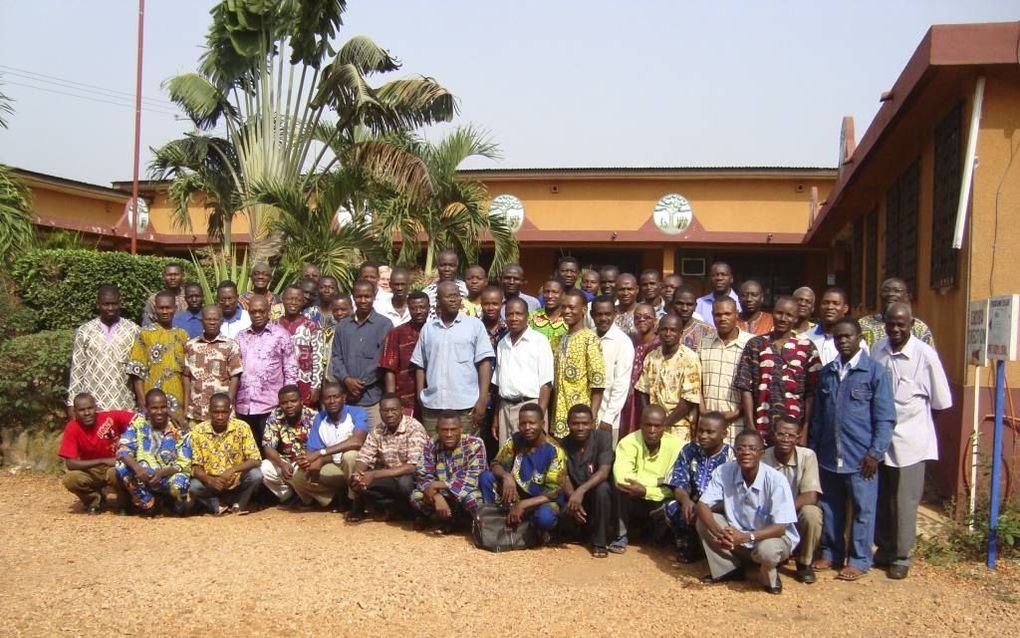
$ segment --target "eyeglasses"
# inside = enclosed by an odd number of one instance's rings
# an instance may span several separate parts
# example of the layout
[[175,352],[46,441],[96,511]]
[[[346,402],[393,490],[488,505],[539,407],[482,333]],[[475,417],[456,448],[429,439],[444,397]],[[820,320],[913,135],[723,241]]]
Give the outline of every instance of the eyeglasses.
[[789,439],[794,439],[798,438],[798,434],[794,433],[774,433],[773,437],[776,439],[786,440]]
[[639,314],[635,313],[634,315],[634,319],[637,320],[652,320],[656,317],[655,316],[650,314]]
[[757,452],[763,449],[759,446],[753,445],[739,445],[735,447],[736,452],[740,453],[741,452]]

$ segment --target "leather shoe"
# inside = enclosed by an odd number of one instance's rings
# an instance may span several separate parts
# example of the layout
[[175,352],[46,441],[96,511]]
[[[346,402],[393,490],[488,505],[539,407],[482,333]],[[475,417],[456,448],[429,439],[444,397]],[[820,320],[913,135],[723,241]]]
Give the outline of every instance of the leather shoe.
[[905,579],[908,575],[909,567],[905,565],[893,565],[889,567],[888,574],[888,578],[898,580]]
[[764,588],[766,592],[770,594],[777,595],[781,594],[783,590],[782,581],[777,573],[775,585],[766,585]]
[[813,567],[808,564],[799,564],[798,562],[795,574],[795,579],[799,582],[807,584],[815,583],[817,579]]
[[717,584],[727,582],[740,581],[744,580],[744,574],[742,569],[735,569],[718,577],[714,577],[710,574],[703,576],[700,580],[701,583],[706,584]]

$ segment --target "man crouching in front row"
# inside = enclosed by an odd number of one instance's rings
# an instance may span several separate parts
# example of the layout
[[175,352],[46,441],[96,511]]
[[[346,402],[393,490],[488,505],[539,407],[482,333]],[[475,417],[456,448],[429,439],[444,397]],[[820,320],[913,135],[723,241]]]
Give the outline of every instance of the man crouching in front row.
[[798,520],[789,483],[780,472],[760,462],[764,451],[764,441],[756,431],[746,430],[737,436],[735,443],[736,461],[725,463],[716,470],[696,507],[698,519],[696,525],[712,572],[701,579],[703,583],[712,584],[743,579],[745,562],[758,563],[766,592],[779,595],[782,591],[782,585],[776,567],[787,559],[800,540],[796,526]]

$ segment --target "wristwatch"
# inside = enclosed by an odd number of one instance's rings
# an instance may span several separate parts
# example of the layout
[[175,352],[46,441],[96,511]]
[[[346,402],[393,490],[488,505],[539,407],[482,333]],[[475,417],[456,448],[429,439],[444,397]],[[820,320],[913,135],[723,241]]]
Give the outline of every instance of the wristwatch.
[[319,453],[321,457],[324,457],[328,455],[327,448],[323,448],[321,449],[320,449]]
[[750,531],[749,534],[751,543],[755,543],[756,542],[756,538],[755,535],[753,531]]

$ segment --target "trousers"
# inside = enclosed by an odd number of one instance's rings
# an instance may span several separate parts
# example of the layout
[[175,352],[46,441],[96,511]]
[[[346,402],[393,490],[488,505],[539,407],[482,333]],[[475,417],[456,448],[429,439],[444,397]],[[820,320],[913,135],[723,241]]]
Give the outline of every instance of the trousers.
[[820,505],[803,505],[797,513],[798,518],[797,527],[800,538],[800,542],[795,550],[796,562],[805,565],[810,565],[814,559],[820,542],[823,528],[823,513]]
[[[555,503],[544,503],[528,513],[535,525],[541,530],[549,531],[555,528],[558,522],[559,504]],[[495,504],[499,502],[497,489],[500,483],[496,478],[494,472],[486,471],[480,475],[479,486],[482,493],[483,501],[488,504]],[[521,498],[527,498],[531,495],[522,494],[518,488],[518,493]]]
[[411,473],[396,477],[375,479],[368,488],[361,492],[361,497],[366,505],[374,511],[393,511],[399,513],[406,512],[410,505],[410,495],[414,487],[414,477]]
[[129,502],[127,495],[117,478],[115,467],[108,465],[98,465],[85,470],[68,470],[64,476],[62,481],[65,488],[79,498],[86,508],[101,506],[103,501],[103,488],[113,487],[116,492],[118,507],[126,508]]
[[[295,475],[293,473],[291,479],[287,480],[274,463],[268,459],[264,459],[261,464],[260,468],[263,484],[282,502],[286,501],[291,498],[295,491],[292,487],[293,480]],[[297,465],[285,459],[281,459],[282,463],[289,467],[293,471],[297,471]]]
[[358,450],[350,450],[342,454],[340,465],[334,462],[327,462],[321,467],[317,476],[311,475],[301,468],[296,471],[292,481],[292,487],[302,501],[308,504],[313,500],[323,507],[328,506],[338,494],[345,491],[347,498],[354,500],[355,494],[349,489],[349,479],[353,473],[358,455]]
[[[742,569],[746,563],[752,562],[758,565],[763,584],[775,586],[778,580],[777,566],[788,559],[793,548],[787,536],[756,541],[751,549],[741,545],[732,550],[718,548],[709,543],[708,531],[699,518],[696,523],[696,528],[701,539],[712,577],[717,578],[737,569]],[[713,512],[713,518],[720,527],[730,525],[725,516],[721,513]]]
[[899,468],[880,465],[878,508],[876,523],[875,542],[877,549],[875,556],[876,561],[884,564],[910,566],[912,561],[911,554],[915,546],[917,534],[917,513],[923,492],[926,463],[923,461],[916,464]]
[[144,462],[138,462],[146,472],[146,477],[138,477],[132,469],[122,462],[118,462],[115,468],[118,479],[130,497],[134,507],[144,511],[149,511],[158,504],[157,495],[168,495],[174,502],[175,511],[182,512],[188,496],[190,480],[184,473],[178,472],[168,477],[163,477],[156,487],[152,487],[142,479],[153,475],[157,471]]
[[250,500],[262,481],[262,474],[259,468],[254,468],[243,473],[237,486],[220,491],[215,490],[206,485],[196,478],[191,479],[189,492],[194,499],[201,504],[211,513],[218,513],[221,499],[230,500],[237,504],[240,509],[246,510]]
[[590,539],[591,546],[599,548],[606,548],[609,540],[613,538],[613,488],[609,480],[605,480],[584,494],[583,501],[583,506],[587,515],[587,521],[583,524],[579,523],[564,507],[559,516],[559,526],[565,536],[577,536]]
[[[821,506],[823,517],[821,544],[821,557],[836,566],[845,564],[866,572],[872,565],[871,547],[875,531],[875,516],[878,492],[878,476],[865,480],[859,472],[847,473],[836,473],[820,468],[820,480],[822,488]],[[848,501],[851,511],[850,544],[848,548],[844,537]]]

